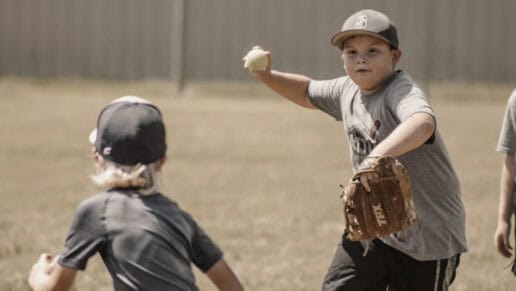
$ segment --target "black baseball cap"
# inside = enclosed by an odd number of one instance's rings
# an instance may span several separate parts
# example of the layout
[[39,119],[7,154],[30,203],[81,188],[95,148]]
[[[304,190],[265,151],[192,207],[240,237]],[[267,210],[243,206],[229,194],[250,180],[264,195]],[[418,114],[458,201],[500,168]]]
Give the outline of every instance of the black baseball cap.
[[99,154],[106,159],[123,165],[148,164],[156,161],[165,156],[166,150],[166,138],[165,129],[160,110],[146,99],[134,96],[125,96],[117,99],[103,109],[98,117],[97,126],[90,135],[90,141],[95,147]]
[[379,38],[390,44],[393,48],[398,48],[399,44],[396,27],[386,15],[378,11],[368,9],[357,12],[350,16],[344,23],[340,32],[333,36],[331,40],[331,44],[342,50],[344,42],[352,36],[361,35],[368,35]]

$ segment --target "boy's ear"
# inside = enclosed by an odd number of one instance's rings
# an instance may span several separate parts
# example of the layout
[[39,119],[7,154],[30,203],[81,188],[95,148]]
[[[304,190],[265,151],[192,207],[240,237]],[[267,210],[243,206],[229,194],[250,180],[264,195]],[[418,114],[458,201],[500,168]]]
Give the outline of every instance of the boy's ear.
[[99,155],[95,147],[92,147],[91,150],[91,156],[95,159],[97,159],[98,154]]
[[166,162],[167,160],[167,156],[165,155],[164,157],[160,159],[159,165],[157,170],[160,171],[163,166]]
[[393,65],[396,65],[400,60],[402,55],[402,51],[399,49],[395,49],[393,50],[392,51],[392,55]]
[[103,159],[98,152],[95,147],[92,147],[91,153],[93,158],[96,161],[94,162],[100,163],[104,160]]

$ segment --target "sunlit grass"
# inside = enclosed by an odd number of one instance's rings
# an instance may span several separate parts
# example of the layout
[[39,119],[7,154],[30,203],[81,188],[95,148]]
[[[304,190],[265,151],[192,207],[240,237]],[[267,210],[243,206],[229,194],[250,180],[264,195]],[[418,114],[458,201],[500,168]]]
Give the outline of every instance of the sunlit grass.
[[[255,84],[209,84],[189,86],[181,97],[171,84],[157,81],[129,83],[71,80],[2,79],[0,83],[0,130],[2,137],[0,150],[0,290],[23,290],[27,288],[26,278],[32,264],[41,252],[57,253],[61,248],[74,210],[79,202],[96,191],[87,178],[93,169],[89,155],[90,147],[86,138],[95,123],[98,111],[113,98],[130,94],[148,97],[162,109],[168,129],[169,159],[163,174],[164,192],[191,213],[224,250],[226,258],[249,290],[318,290],[343,228],[338,184],[346,182],[350,174],[347,144],[340,125],[327,116],[291,105]],[[439,127],[461,180],[468,225],[467,232],[471,252],[464,255],[453,290],[512,290],[514,279],[504,267],[509,262],[496,254],[492,240],[496,219],[499,173],[502,155],[494,151],[509,89],[502,87],[492,90],[447,85],[430,87]],[[99,258],[95,257],[77,278],[75,290],[112,290],[111,281]],[[201,290],[215,290],[210,282],[200,273],[196,272]]]

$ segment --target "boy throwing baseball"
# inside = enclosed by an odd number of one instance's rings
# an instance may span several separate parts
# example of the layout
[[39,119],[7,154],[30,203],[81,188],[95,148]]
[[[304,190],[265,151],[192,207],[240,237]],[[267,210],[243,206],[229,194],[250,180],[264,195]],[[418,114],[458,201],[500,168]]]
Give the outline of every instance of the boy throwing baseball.
[[[369,167],[377,158],[386,155],[398,158],[404,165],[411,179],[415,206],[419,221],[401,232],[376,239],[369,243],[368,251],[364,253],[366,242],[351,241],[343,234],[323,283],[323,290],[432,290],[447,290],[454,279],[461,253],[467,250],[465,234],[465,211],[461,200],[459,182],[436,124],[434,112],[423,92],[405,71],[395,69],[402,55],[399,45],[396,28],[386,15],[374,10],[362,10],[352,15],[345,21],[341,31],[332,38],[331,43],[342,51],[342,59],[346,76],[330,80],[315,81],[306,76],[271,70],[272,57],[268,51],[269,65],[263,70],[250,70],[256,78],[282,96],[303,107],[321,110],[343,123],[344,132],[348,138],[353,171]],[[365,189],[369,189],[368,181],[371,177],[366,176],[361,181]]]
[[128,96],[116,100],[101,111],[96,128],[90,136],[90,141],[94,144],[93,155],[98,171],[92,178],[95,184],[108,190],[84,200],[77,210],[63,249],[56,259],[47,254],[42,254],[29,275],[29,284],[35,290],[70,290],[78,270],[84,270],[90,257],[99,252],[113,280],[114,290],[198,290],[191,267],[192,263],[205,273],[219,290],[243,291],[239,281],[223,258],[223,253],[189,214],[179,208],[177,204],[159,192],[157,175],[166,161],[166,148],[165,127],[159,109],[146,100],[138,97]]

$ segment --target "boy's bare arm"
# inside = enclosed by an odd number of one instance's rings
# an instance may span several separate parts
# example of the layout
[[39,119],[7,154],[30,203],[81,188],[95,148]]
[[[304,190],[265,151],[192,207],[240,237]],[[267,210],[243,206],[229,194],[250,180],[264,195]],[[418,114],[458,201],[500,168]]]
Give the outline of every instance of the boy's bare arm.
[[[435,121],[434,117],[426,113],[415,113],[410,117],[399,125],[380,143],[373,149],[369,155],[369,157],[376,158],[382,156],[389,156],[396,157],[413,150],[424,144],[424,143],[430,139],[435,130]],[[366,173],[360,177],[360,181],[366,190],[367,191],[371,191],[369,184],[369,180],[375,178],[376,173]],[[369,159],[365,159],[362,165],[365,168],[369,167],[372,161]]]
[[516,168],[515,153],[506,153],[504,162],[501,173],[500,192],[500,198],[499,213],[498,220],[510,221],[513,212],[512,205],[512,195],[514,191],[514,179],[516,176]]
[[496,248],[500,254],[506,257],[512,257],[512,247],[510,243],[511,223],[511,217],[514,211],[512,208],[512,197],[514,190],[514,180],[516,173],[516,162],[514,153],[506,153],[505,159],[502,168],[500,186],[500,200],[499,205],[497,229],[496,228],[494,239]]
[[307,76],[296,74],[282,72],[271,69],[272,63],[272,57],[270,51],[265,51],[268,59],[268,63],[265,69],[256,71],[251,70],[251,74],[256,78],[280,95],[293,102],[305,108],[316,109],[309,100],[307,94],[308,86],[311,79]]
[[296,104],[309,109],[316,109],[309,100],[307,95],[307,91],[310,80],[310,78],[302,75],[287,73],[272,70],[268,72],[261,72],[255,73],[256,78],[272,89],[277,93]]
[[237,277],[229,266],[224,259],[220,259],[217,263],[209,269],[206,273],[208,277],[220,291],[243,291],[244,289]]
[[421,112],[422,113],[415,113],[406,120],[397,126],[397,128],[390,133],[388,137],[387,137],[373,149],[369,156],[374,157],[388,155],[393,157],[397,157],[413,150],[422,145],[430,139],[435,130],[435,118],[429,114]]
[[69,291],[75,279],[77,271],[74,269],[67,268],[62,266],[57,263],[57,257],[53,258],[47,254],[42,254],[37,262],[33,266],[28,279],[30,287],[36,291]]

